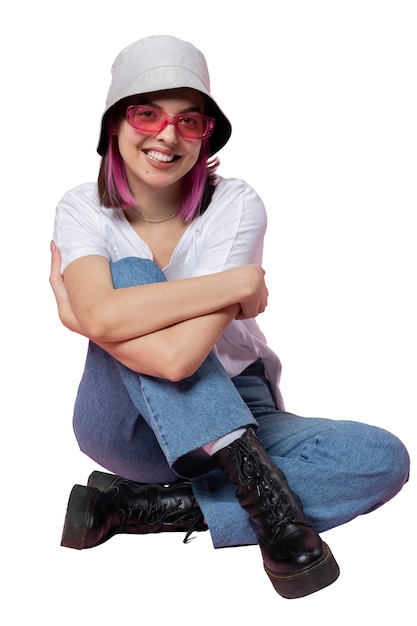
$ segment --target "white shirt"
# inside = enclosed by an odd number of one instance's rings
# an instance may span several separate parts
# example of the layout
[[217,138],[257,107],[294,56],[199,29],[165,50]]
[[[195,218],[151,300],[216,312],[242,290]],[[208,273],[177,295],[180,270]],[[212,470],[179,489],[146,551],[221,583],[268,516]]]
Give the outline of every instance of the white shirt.
[[[209,206],[205,213],[190,223],[174,250],[169,264],[162,268],[167,280],[172,280],[214,273],[252,263],[262,264],[263,243],[267,220],[264,204],[251,186],[241,180],[218,178],[218,183]],[[62,254],[62,272],[73,260],[88,255],[102,255],[110,262],[130,256],[135,256],[152,260],[152,253],[149,247],[133,228],[122,210],[101,207],[98,203],[96,183],[86,183],[67,192],[57,206],[55,222],[54,239]],[[278,358],[267,345],[266,340],[255,319],[232,321],[216,345],[214,351],[230,377],[235,377],[258,358],[262,358],[278,407],[284,408],[279,388],[281,365]]]

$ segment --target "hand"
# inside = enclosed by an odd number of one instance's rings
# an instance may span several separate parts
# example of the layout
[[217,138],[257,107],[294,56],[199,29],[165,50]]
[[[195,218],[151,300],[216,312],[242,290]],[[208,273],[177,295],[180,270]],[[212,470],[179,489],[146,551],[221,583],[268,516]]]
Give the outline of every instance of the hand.
[[70,330],[78,333],[83,334],[80,326],[72,310],[68,297],[63,277],[61,273],[61,253],[52,240],[50,248],[51,250],[51,267],[49,279],[57,304],[59,317],[64,326]]
[[267,305],[268,299],[268,290],[265,283],[265,271],[258,264],[251,264],[241,269],[245,272],[246,287],[247,289],[247,294],[240,302],[240,310],[234,319],[241,320],[255,317],[264,311]]

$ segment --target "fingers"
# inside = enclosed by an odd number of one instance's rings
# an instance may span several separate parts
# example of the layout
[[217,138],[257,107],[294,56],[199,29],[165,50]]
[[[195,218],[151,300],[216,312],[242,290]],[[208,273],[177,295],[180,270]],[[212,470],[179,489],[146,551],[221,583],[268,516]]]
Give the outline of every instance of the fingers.
[[240,304],[240,309],[235,318],[235,319],[240,320],[253,318],[257,316],[265,311],[268,304],[268,298],[269,294],[268,289],[264,281],[262,279],[262,284],[260,285],[258,290],[254,293],[252,298],[247,301]]
[[54,291],[55,295],[60,286],[63,282],[63,278],[61,272],[61,254],[54,241],[51,241],[50,247],[51,253],[51,263],[49,281],[53,291]]

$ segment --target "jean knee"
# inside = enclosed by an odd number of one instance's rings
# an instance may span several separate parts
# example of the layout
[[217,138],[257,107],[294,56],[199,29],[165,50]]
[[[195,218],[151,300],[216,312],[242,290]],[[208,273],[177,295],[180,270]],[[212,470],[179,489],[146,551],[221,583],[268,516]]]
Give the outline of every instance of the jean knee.
[[110,267],[112,276],[113,284],[116,289],[126,287],[159,282],[165,282],[166,278],[159,266],[151,260],[137,257],[127,257],[110,263]]
[[382,494],[380,498],[381,502],[386,502],[399,492],[408,480],[410,468],[410,460],[408,452],[402,441],[396,436],[390,432],[382,428],[374,426],[369,426],[363,429],[363,451],[367,452],[366,461],[363,459],[364,466],[368,471],[368,477],[369,481],[373,481],[373,490],[376,495],[379,489]]
[[403,442],[393,434],[384,430],[386,441],[384,448],[385,456],[389,471],[388,473],[392,483],[400,489],[409,480],[410,466],[410,459],[408,451]]

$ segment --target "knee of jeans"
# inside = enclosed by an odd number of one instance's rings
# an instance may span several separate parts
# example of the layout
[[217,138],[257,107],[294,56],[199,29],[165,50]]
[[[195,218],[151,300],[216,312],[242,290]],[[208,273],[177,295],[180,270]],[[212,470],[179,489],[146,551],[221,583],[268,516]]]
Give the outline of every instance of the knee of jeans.
[[362,461],[364,470],[366,469],[375,480],[384,484],[386,490],[395,493],[400,490],[407,481],[409,477],[410,467],[410,459],[407,449],[401,440],[397,436],[383,428],[369,425],[367,426],[358,424],[358,426],[361,430],[361,442],[358,441],[357,447],[362,448]]
[[403,442],[390,432],[386,432],[386,439],[385,452],[389,469],[388,474],[392,483],[400,488],[408,481],[410,472],[410,459],[408,451]]
[[110,263],[110,266],[114,288],[120,288],[166,281],[165,276],[159,266],[151,260],[135,257],[127,257]]

